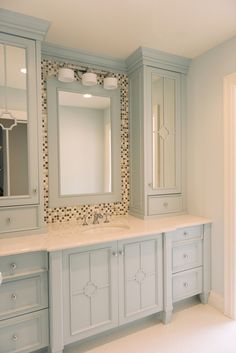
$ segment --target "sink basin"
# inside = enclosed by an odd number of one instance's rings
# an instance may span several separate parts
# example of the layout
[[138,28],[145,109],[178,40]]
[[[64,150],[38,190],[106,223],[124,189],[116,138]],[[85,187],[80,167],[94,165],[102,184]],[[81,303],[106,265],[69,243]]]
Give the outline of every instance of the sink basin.
[[129,229],[129,226],[120,224],[115,224],[111,225],[107,224],[102,224],[100,225],[96,225],[82,230],[83,233],[90,234],[105,234],[121,232]]

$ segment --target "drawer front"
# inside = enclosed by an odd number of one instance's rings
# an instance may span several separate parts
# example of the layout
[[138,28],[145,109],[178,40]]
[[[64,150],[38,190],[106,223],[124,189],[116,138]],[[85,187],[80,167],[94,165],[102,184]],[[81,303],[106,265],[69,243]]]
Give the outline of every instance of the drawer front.
[[164,214],[169,213],[173,213],[182,211],[183,207],[183,199],[181,195],[172,195],[170,196],[149,196],[148,199],[148,215]]
[[44,347],[48,346],[49,341],[48,336],[48,313],[47,309],[36,312],[36,313],[19,316],[13,319],[4,320],[0,322],[0,353],[26,353],[35,351]]
[[45,272],[34,276],[4,283],[0,287],[0,320],[3,319],[26,313],[31,312],[45,308],[48,306],[48,298],[47,273]]
[[32,253],[28,253],[0,257],[0,271],[3,275],[3,279],[8,278],[6,279],[14,278],[14,276],[23,275],[31,273],[31,272],[44,271],[48,269],[48,257],[46,252],[36,252]]
[[194,295],[198,294],[202,292],[202,269],[201,267],[196,269],[182,272],[180,273],[174,274],[172,278],[173,284],[173,302],[175,302]]
[[204,234],[204,226],[202,225],[199,225],[195,226],[189,227],[177,229],[174,235],[173,241],[185,241],[193,239],[202,239]]
[[38,225],[37,208],[35,207],[9,208],[5,208],[1,209],[0,216],[0,234],[3,233],[8,232],[21,231],[37,229]]
[[187,242],[184,246],[184,244],[173,246],[172,251],[172,270],[173,272],[177,272],[201,266],[202,264],[202,240],[198,240],[200,241],[192,241],[191,243]]

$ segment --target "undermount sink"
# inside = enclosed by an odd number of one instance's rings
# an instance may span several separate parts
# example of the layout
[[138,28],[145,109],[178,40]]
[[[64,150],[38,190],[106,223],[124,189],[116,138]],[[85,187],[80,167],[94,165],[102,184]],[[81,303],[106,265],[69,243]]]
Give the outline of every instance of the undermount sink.
[[82,230],[83,233],[90,234],[105,234],[121,232],[122,231],[130,229],[128,225],[116,224],[111,225],[109,224],[102,224],[100,225],[96,225]]

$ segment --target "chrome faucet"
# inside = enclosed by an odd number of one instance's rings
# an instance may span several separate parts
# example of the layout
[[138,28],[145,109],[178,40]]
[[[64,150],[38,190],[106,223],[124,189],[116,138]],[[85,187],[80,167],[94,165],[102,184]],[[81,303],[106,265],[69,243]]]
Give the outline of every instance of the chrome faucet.
[[93,222],[91,223],[95,224],[99,224],[99,218],[103,218],[103,215],[100,213],[95,212],[94,215]]

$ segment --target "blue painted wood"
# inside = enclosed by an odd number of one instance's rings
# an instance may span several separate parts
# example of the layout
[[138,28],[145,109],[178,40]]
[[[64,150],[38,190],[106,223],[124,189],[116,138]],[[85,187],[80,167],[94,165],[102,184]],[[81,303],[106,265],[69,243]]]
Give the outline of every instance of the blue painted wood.
[[[99,86],[93,87],[85,87],[78,82],[66,83],[60,82],[54,77],[50,77],[47,82],[48,108],[48,137],[49,149],[49,199],[50,207],[60,207],[84,204],[93,204],[113,202],[117,202],[121,200],[121,178],[120,155],[120,93],[119,89],[113,90],[106,90]],[[111,160],[112,188],[111,192],[103,193],[78,194],[72,195],[61,195],[59,191],[60,189],[60,174],[59,151],[60,142],[58,133],[59,129],[58,104],[58,92],[59,90],[67,92],[72,92],[84,94],[89,93],[94,96],[109,97],[111,102]]]
[[94,53],[91,53],[77,49],[73,49],[62,46],[53,43],[44,42],[42,45],[42,52],[43,58],[52,59],[56,59],[63,62],[69,62],[83,65],[94,68],[114,72],[122,73],[126,73],[127,69],[126,65],[125,60],[113,58],[108,56],[99,55]]
[[143,66],[143,65],[171,71],[184,73],[186,74],[191,63],[191,60],[187,58],[167,53],[159,50],[144,47],[140,47],[132,53],[126,60],[127,67],[127,71],[129,75],[134,71]]
[[0,31],[6,33],[33,39],[36,40],[43,40],[48,30],[50,25],[49,21],[30,16],[0,8]]

